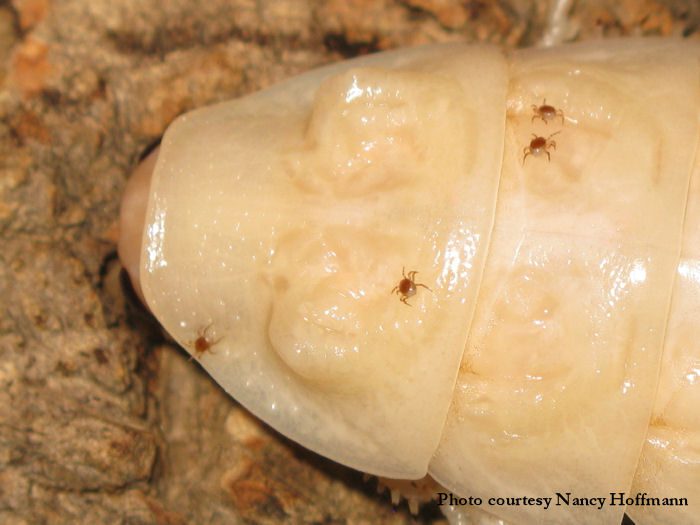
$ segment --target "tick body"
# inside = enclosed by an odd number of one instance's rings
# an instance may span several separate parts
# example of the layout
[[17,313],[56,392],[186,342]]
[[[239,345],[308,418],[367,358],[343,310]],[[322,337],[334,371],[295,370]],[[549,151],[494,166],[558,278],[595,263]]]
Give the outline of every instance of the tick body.
[[554,120],[557,117],[561,119],[562,126],[564,123],[564,116],[563,111],[552,106],[547,104],[545,99],[542,104],[538,106],[533,104],[532,106],[533,114],[531,121],[532,123],[536,119],[541,119],[546,125],[550,120]]
[[194,341],[190,342],[190,346],[192,346],[195,354],[194,357],[199,359],[207,352],[213,353],[212,347],[221,341],[222,337],[213,341],[208,335],[208,331],[212,325],[211,323],[204,328],[201,328],[198,332],[197,337]]
[[393,288],[391,294],[395,293],[400,296],[400,301],[408,306],[412,306],[406,301],[411,297],[415,295],[418,287],[422,287],[432,292],[430,288],[424,284],[415,282],[415,275],[419,272],[415,271],[410,271],[407,276],[403,267],[402,272],[403,279]]
[[558,131],[546,137],[547,138],[533,134],[533,137],[529,145],[523,149],[523,166],[528,155],[539,156],[543,153],[547,155],[548,161],[552,160],[549,149],[556,149],[556,142],[550,138],[559,133]]

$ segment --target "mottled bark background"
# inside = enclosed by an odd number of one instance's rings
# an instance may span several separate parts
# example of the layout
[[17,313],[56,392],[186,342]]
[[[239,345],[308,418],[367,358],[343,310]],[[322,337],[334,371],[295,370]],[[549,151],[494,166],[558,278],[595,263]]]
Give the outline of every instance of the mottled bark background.
[[376,482],[364,482],[361,475],[303,450],[257,421],[216,386],[183,351],[167,343],[154,322],[135,302],[123,280],[115,252],[119,198],[129,172],[175,116],[189,109],[244,94],[314,66],[367,52],[436,41],[489,41],[512,47],[620,35],[653,34],[695,36],[700,12],[698,1],[566,0],[558,6],[532,0],[208,0],[0,0],[0,431],[0,524],[62,524],[413,523],[438,523],[441,519],[436,506],[428,506],[414,519],[403,503],[394,509],[387,496],[376,496]]

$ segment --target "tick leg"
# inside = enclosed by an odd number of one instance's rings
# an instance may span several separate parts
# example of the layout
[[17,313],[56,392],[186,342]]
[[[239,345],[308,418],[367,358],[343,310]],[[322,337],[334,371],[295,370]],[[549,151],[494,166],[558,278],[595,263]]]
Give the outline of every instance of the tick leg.
[[557,147],[556,149],[556,143],[555,141],[551,141],[550,144],[556,151]]
[[220,341],[220,339],[210,344],[212,345],[207,349],[203,351],[197,352],[196,353],[196,358],[200,360],[202,356],[207,353],[212,354],[212,355],[216,353],[211,347]]
[[551,156],[549,152],[550,151],[545,151],[545,154],[546,152],[548,158],[548,162],[552,161],[551,160]]
[[432,291],[429,287],[425,285],[420,283],[416,283],[415,286],[417,287],[421,287],[425,288],[430,291],[432,292]]
[[395,286],[390,293],[391,294],[395,294],[393,293],[398,292],[399,287],[397,286]]
[[525,161],[528,155],[530,155],[530,152],[527,147],[526,149],[525,147],[524,151],[524,155],[522,163],[523,167],[525,163]]

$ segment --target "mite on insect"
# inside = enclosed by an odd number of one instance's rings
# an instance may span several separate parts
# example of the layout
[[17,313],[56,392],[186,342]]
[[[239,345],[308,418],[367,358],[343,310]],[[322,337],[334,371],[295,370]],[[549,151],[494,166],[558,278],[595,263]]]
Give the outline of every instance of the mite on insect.
[[196,359],[200,359],[206,352],[214,353],[211,348],[221,341],[224,337],[221,337],[215,340],[211,340],[207,334],[212,325],[212,322],[204,328],[200,328],[197,334],[197,338],[188,344],[193,347]]
[[544,99],[542,105],[538,106],[534,104],[532,105],[533,115],[531,119],[531,122],[538,118],[542,120],[546,125],[551,120],[555,119],[556,117],[560,117],[562,125],[564,124],[564,115],[562,110],[554,107],[550,105],[546,104],[546,99]]
[[415,275],[419,272],[415,271],[410,271],[406,276],[405,267],[401,269],[403,278],[398,285],[393,288],[391,294],[395,293],[400,296],[400,301],[409,306],[413,306],[406,301],[411,297],[417,293],[417,287],[422,287],[432,292],[432,290],[427,286],[423,284],[415,282]]
[[556,132],[545,138],[544,137],[533,134],[533,138],[530,142],[530,144],[523,149],[523,166],[528,155],[538,156],[545,152],[549,161],[552,159],[549,151],[550,147],[556,150],[556,142],[549,139],[561,132]]

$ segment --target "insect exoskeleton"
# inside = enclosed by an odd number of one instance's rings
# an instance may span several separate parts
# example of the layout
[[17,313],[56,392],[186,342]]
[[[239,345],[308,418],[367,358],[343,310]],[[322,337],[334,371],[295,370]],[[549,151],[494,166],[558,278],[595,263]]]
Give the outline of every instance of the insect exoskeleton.
[[539,118],[547,125],[550,120],[553,120],[558,117],[561,119],[561,124],[564,125],[564,115],[562,110],[558,109],[553,106],[546,103],[546,99],[545,98],[540,106],[534,104],[531,106],[534,114],[531,119],[531,122],[534,122],[534,120]]
[[391,294],[395,293],[400,296],[400,301],[409,306],[413,306],[406,301],[411,297],[417,293],[417,288],[422,287],[432,292],[430,288],[424,284],[415,282],[415,275],[419,272],[415,271],[410,271],[406,276],[405,267],[402,270],[402,280],[393,288]]
[[551,159],[549,149],[556,149],[556,142],[550,138],[560,133],[559,131],[546,137],[535,135],[537,134],[532,134],[533,137],[529,145],[523,148],[523,166],[528,155],[538,156],[542,154],[546,154],[549,162]]
[[209,323],[206,327],[198,329],[197,338],[189,343],[194,351],[194,357],[200,359],[206,352],[213,353],[212,348],[224,338],[222,337],[215,339],[211,339],[208,333],[213,323]]

